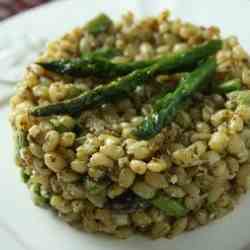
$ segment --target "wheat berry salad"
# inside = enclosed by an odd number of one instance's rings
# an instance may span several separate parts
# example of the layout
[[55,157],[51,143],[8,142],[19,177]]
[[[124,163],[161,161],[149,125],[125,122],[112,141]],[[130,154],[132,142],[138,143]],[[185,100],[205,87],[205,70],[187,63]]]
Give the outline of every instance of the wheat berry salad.
[[223,216],[232,211],[242,194],[246,193],[250,179],[250,57],[240,45],[236,37],[221,38],[219,29],[214,26],[208,28],[181,21],[180,19],[172,20],[169,11],[165,11],[158,16],[135,21],[132,13],[125,14],[120,22],[115,22],[105,14],[99,14],[82,27],[75,29],[56,41],[48,44],[47,48],[32,65],[28,66],[23,79],[18,85],[15,96],[11,100],[11,115],[10,120],[15,134],[16,162],[20,168],[22,178],[30,190],[35,204],[49,208],[67,223],[80,230],[93,233],[101,232],[121,238],[126,238],[135,233],[143,234],[154,239],[162,237],[171,238],[185,231],[189,231]]

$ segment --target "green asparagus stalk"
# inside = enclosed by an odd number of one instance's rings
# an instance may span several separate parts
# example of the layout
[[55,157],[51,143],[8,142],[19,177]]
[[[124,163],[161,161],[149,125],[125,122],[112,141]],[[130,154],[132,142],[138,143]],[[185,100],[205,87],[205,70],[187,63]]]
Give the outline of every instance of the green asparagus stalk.
[[241,83],[240,79],[232,79],[234,80],[230,80],[223,83],[215,86],[214,91],[214,92],[222,94],[226,94],[231,92],[236,91],[241,89]]
[[171,98],[172,92],[166,92],[165,95],[161,96],[158,100],[157,98],[153,104],[153,110],[156,111],[160,111],[161,108],[162,110],[162,108],[167,106],[169,101],[170,99],[171,101]]
[[[212,91],[213,93],[226,94],[231,92],[240,90],[241,88],[241,83],[240,79],[232,79],[234,80],[230,80],[215,86]],[[170,89],[166,89],[163,93],[155,98],[152,103],[153,103],[153,107],[154,111],[159,111],[162,107],[167,106],[168,100],[170,99],[172,90]],[[168,98],[164,95],[168,94],[169,96]],[[165,96],[165,98],[161,98],[164,96]]]
[[48,105],[34,108],[31,114],[35,116],[46,116],[60,114],[74,114],[87,109],[91,109],[101,105],[105,103],[109,103],[120,99],[125,97],[138,86],[144,84],[144,82],[151,78],[152,74],[150,72],[147,68],[145,69],[137,70],[128,75],[114,81],[107,85],[101,85],[90,91],[88,91],[77,97],[66,101]]
[[152,200],[151,201],[152,205],[157,208],[163,211],[164,212],[169,216],[178,217],[182,217],[186,215],[188,211],[187,209],[179,200],[170,198],[165,196],[160,195]]
[[216,69],[216,62],[214,58],[210,58],[197,69],[191,73],[183,80],[182,80],[177,88],[173,93],[167,94],[163,97],[158,106],[157,110],[151,115],[145,118],[142,123],[136,131],[137,136],[142,139],[147,139],[152,137],[159,133],[161,129],[168,125],[173,119],[178,111],[182,108],[187,99],[197,92],[201,87],[206,85],[210,77],[215,73]]
[[137,69],[144,68],[153,64],[153,61],[143,61],[124,63],[113,63],[102,57],[98,57],[90,55],[86,57],[73,59],[67,59],[48,62],[44,62],[36,63],[45,69],[59,74],[63,74],[68,75],[74,77],[83,77],[92,76],[109,78],[126,75]]
[[[58,103],[36,108],[31,112],[35,116],[46,116],[60,114],[71,113],[77,113],[83,110],[94,108],[101,105],[105,103],[109,103],[114,101],[125,97],[135,89],[136,87],[141,85],[159,73],[168,72],[179,69],[180,70],[187,65],[185,60],[180,59],[176,60],[162,60],[154,65],[146,68],[137,70],[133,72],[128,75],[114,81],[107,85],[103,86],[101,85],[93,90],[86,92],[79,96],[75,98]],[[189,64],[191,62],[188,60]],[[178,62],[181,60],[182,62]]]
[[114,64],[108,61],[108,59],[111,59],[121,53],[120,50],[113,48],[101,48],[91,52],[86,52],[82,53],[81,58],[71,59],[72,60],[65,59],[56,61],[48,62],[49,63],[43,62],[37,63],[37,64],[50,71],[60,74],[67,74],[74,77],[79,77],[93,75],[102,76],[102,70],[104,73],[109,69],[107,68]]
[[147,81],[155,76],[155,75],[163,73],[169,73],[184,70],[182,69],[198,62],[196,61],[208,56],[212,53],[215,53],[220,47],[217,43],[216,50],[213,46],[213,49],[208,51],[203,51],[202,55],[197,52],[201,52],[199,48],[197,51],[197,48],[192,50],[188,53],[177,54],[169,57],[164,58],[160,60],[156,63],[151,66],[141,69],[136,70],[128,75],[113,81],[109,84],[104,86],[101,85],[94,89],[90,91],[84,93],[75,98],[58,103],[36,108],[31,112],[35,116],[45,116],[61,114],[73,113],[77,113],[83,110],[94,108],[103,104],[113,102],[129,95],[138,86],[143,85]]
[[107,15],[102,13],[91,20],[87,23],[86,28],[90,34],[96,35],[100,33],[108,31],[108,30],[111,26],[113,22],[112,21]]
[[188,71],[196,65],[198,61],[211,55],[218,51],[222,47],[222,42],[219,40],[212,40],[205,44],[200,46],[198,46],[185,52],[177,53],[167,56],[163,56],[157,59],[136,61],[137,62],[119,63],[121,64],[111,62],[102,58],[94,56],[90,56],[88,59],[84,58],[67,60],[59,60],[55,61],[38,63],[39,65],[48,70],[60,74],[64,74],[69,75],[73,77],[84,77],[88,76],[105,77],[113,77],[122,76],[130,73],[135,70],[144,68],[155,64],[162,63],[162,68],[156,66],[158,73],[166,73],[166,63],[168,66],[167,72],[184,71]]

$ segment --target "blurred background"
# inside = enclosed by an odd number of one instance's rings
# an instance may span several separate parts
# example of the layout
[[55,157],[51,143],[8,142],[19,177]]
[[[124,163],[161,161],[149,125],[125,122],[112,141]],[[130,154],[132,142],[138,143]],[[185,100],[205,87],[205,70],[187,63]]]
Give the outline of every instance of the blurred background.
[[53,0],[0,0],[0,21],[6,19],[6,18],[31,8],[42,4],[48,2],[52,1]]

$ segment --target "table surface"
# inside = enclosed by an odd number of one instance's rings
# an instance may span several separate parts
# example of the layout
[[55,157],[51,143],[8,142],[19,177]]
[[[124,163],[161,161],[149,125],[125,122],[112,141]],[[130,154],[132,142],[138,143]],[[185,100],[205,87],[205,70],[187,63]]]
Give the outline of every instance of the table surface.
[[[124,250],[130,249],[145,250],[153,249],[158,250],[168,249],[177,250],[250,250],[249,232],[250,222],[249,214],[250,202],[250,196],[245,196],[234,212],[222,219],[199,230],[186,234],[170,241],[164,240],[152,241],[138,237],[123,241],[114,240],[108,237],[83,234],[74,230],[62,223],[50,212],[33,206],[26,188],[19,180],[19,174],[13,163],[13,148],[12,135],[8,120],[9,107],[0,107],[0,155],[1,162],[0,171],[0,235],[1,249],[19,250],[23,249],[45,250],[49,249],[58,250],[78,250],[82,249],[93,250],[111,250],[115,249]],[[186,20],[204,25],[219,24],[225,35],[236,34],[245,48],[250,51],[250,32],[247,26],[250,20],[250,2],[246,0],[237,1],[233,0],[211,0],[206,2],[197,0],[167,0],[144,0],[93,0],[89,1],[75,0],[69,0],[48,4],[9,19],[0,23],[0,56],[3,51],[3,45],[18,43],[18,38],[27,35],[52,39],[69,30],[73,27],[83,23],[89,18],[102,11],[117,19],[125,10],[132,10],[136,12],[138,17],[156,14],[166,7],[172,9],[174,16],[179,16]],[[4,93],[9,93],[9,89],[1,87],[0,99]]]

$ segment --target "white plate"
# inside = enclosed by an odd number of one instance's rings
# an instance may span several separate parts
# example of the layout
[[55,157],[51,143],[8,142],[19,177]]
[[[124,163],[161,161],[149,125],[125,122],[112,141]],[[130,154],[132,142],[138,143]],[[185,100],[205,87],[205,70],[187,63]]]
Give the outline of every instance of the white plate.
[[[172,240],[165,239],[153,241],[140,237],[134,237],[128,240],[120,241],[104,236],[95,236],[81,233],[64,224],[48,211],[33,206],[26,187],[20,182],[18,172],[14,166],[11,133],[8,121],[8,108],[0,109],[0,155],[1,159],[0,174],[0,249],[15,250],[25,249],[46,250],[122,250],[134,249],[139,250],[163,250],[167,249],[176,250],[250,250],[249,230],[250,226],[250,195],[245,196],[234,212],[220,220],[193,232],[187,233]],[[100,11],[105,11],[116,19],[127,9],[135,11],[138,17],[145,15],[156,14],[164,8],[171,8],[174,15],[199,24],[208,25],[216,24],[222,28],[226,34],[236,34],[246,49],[250,50],[250,32],[249,28],[250,18],[250,0],[212,0],[208,1],[194,0],[161,0],[147,1],[123,0],[93,0],[89,1],[77,0],[68,1],[60,1],[25,13],[0,24],[0,41],[5,41],[9,37],[13,38],[25,34],[32,34],[33,36],[53,38],[77,25],[81,24]]]

